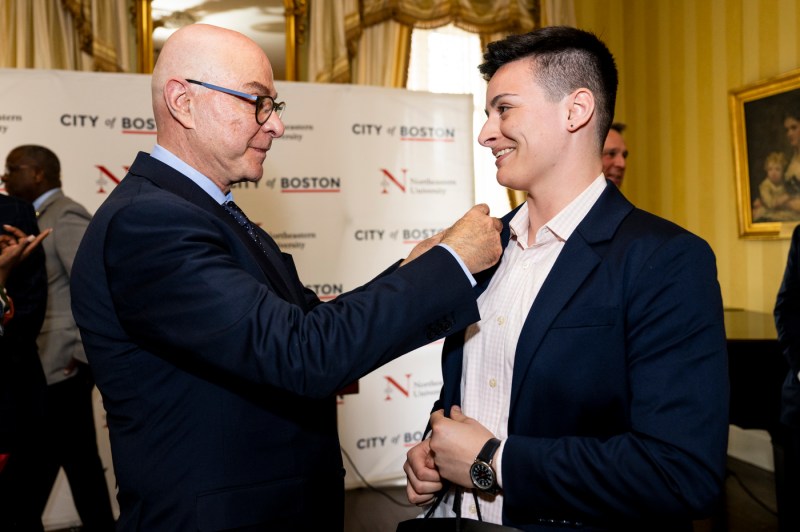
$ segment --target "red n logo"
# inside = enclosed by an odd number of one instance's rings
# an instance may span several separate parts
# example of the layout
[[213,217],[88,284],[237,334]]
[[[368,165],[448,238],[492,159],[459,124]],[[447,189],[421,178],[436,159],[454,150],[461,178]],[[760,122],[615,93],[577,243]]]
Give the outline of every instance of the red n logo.
[[383,376],[389,384],[386,388],[386,394],[385,400],[391,400],[391,392],[395,389],[397,390],[406,397],[409,397],[410,393],[410,378],[411,374],[406,374],[406,383],[405,388],[393,378],[390,376]]
[[[102,165],[95,165],[99,172],[99,176],[96,182],[99,188],[98,193],[102,194],[107,193],[103,187],[108,183],[105,177],[106,177],[112,181],[114,185],[118,185],[122,178],[118,178],[108,169]],[[129,167],[126,166],[122,168],[127,172]]]
[[384,176],[382,183],[383,189],[382,194],[387,194],[388,192],[387,188],[390,183],[392,183],[399,188],[402,192],[406,193],[406,169],[401,169],[402,173],[403,173],[402,182],[398,180],[395,176],[386,169],[382,168],[381,171]]

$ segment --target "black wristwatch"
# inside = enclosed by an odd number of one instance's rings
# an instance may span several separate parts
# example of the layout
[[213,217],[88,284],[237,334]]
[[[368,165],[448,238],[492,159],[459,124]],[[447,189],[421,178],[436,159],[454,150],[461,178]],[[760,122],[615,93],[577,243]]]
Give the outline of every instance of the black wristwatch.
[[487,441],[470,467],[470,475],[473,485],[480,490],[492,494],[496,494],[499,490],[497,483],[495,472],[491,464],[495,453],[501,444],[500,440],[496,438],[492,438]]

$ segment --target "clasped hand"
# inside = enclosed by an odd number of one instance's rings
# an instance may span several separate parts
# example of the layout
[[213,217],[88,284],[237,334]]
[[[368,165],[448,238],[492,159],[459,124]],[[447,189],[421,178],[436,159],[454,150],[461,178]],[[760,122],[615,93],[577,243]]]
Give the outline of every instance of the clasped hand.
[[401,265],[408,263],[440,243],[446,244],[457,253],[470,272],[474,274],[493,266],[500,258],[502,254],[500,235],[502,224],[499,219],[489,216],[489,207],[485,204],[479,204],[474,206],[460,219],[451,227],[417,244]]
[[445,417],[442,409],[433,412],[430,419],[431,427],[430,437],[409,450],[404,467],[407,478],[407,495],[410,502],[419,505],[430,502],[438,491],[442,488],[442,480],[446,479],[455,484],[468,488],[472,487],[469,471],[471,465],[484,444],[494,436],[489,430],[474,419],[464,415],[458,406],[452,406],[450,418]]
[[29,256],[32,251],[40,244],[42,240],[48,236],[52,230],[48,229],[41,232],[38,236],[28,235],[21,230],[11,225],[3,225],[3,229],[10,234],[4,234],[0,235],[0,285],[4,284],[5,280],[14,266]]

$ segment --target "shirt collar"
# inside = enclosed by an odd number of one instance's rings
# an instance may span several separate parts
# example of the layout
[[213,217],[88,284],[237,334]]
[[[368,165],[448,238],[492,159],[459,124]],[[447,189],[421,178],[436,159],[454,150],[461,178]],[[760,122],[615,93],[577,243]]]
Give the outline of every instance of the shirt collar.
[[[556,215],[539,229],[539,233],[546,230],[554,234],[559,240],[566,241],[574,231],[577,226],[589,212],[608,184],[602,172],[591,184]],[[520,242],[527,242],[529,226],[528,206],[526,201],[509,223],[511,233]],[[537,243],[541,240],[537,234]]]
[[227,195],[222,192],[216,184],[207,177],[186,163],[168,150],[156,144],[151,152],[151,156],[181,173],[195,183],[214,199],[217,203],[221,204],[232,199],[232,195],[229,191]]
[[57,187],[47,191],[41,195],[35,200],[34,199],[33,205],[34,209],[38,212],[44,202],[53,195],[61,190],[61,188]]

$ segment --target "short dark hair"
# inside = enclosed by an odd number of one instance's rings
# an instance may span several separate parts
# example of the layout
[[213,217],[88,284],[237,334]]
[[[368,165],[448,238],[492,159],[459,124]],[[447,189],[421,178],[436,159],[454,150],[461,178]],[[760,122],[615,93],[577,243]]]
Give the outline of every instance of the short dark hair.
[[618,78],[617,70],[613,56],[604,43],[593,33],[566,26],[549,26],[524,34],[511,35],[501,40],[490,43],[483,57],[484,61],[478,68],[487,82],[504,64],[529,57],[535,66],[536,81],[545,91],[549,99],[558,100],[577,89],[584,87],[590,90],[595,97],[597,117],[597,135],[600,148],[603,145],[614,115]]
[[28,159],[35,163],[44,173],[45,179],[50,185],[61,186],[60,175],[61,171],[60,166],[60,161],[54,152],[47,148],[39,145],[21,145],[13,149]]
[[619,122],[613,122],[610,127],[611,130],[614,130],[622,135],[623,131],[627,128],[626,124]]

